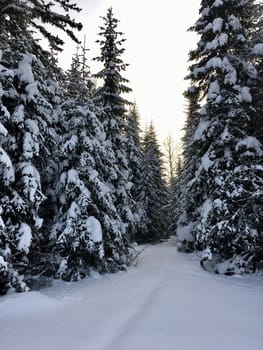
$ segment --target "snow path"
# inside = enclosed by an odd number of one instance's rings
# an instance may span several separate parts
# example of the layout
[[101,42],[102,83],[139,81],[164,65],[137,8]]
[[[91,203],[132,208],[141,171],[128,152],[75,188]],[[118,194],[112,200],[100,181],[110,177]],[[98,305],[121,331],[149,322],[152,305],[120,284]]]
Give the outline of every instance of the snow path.
[[94,274],[94,278],[81,281],[77,283],[68,283],[56,282],[53,287],[41,291],[21,294],[11,294],[0,299],[0,350],[7,350],[88,350],[224,350],[263,350],[263,283],[262,276],[229,277],[213,275],[205,272],[200,268],[196,256],[180,254],[176,251],[173,240],[166,243],[148,247],[139,258],[139,265],[135,268],[130,268],[128,272],[100,277]]

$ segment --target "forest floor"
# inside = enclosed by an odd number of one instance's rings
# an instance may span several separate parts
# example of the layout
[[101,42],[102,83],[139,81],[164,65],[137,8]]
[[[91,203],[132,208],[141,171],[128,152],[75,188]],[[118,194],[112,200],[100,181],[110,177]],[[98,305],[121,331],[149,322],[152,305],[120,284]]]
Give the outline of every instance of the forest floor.
[[257,275],[229,277],[210,274],[201,269],[195,254],[186,255],[177,252],[174,240],[168,242],[147,247],[139,257],[138,266],[129,268],[128,272],[101,276],[94,273],[91,278],[73,283],[55,282],[53,286],[39,291],[20,294],[10,294],[0,299],[0,350],[162,350],[261,350],[263,342],[263,276]]

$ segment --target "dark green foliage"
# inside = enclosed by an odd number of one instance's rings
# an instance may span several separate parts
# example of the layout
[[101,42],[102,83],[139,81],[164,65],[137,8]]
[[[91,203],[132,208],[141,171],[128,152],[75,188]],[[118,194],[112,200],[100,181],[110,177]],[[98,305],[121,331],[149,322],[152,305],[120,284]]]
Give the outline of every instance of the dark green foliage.
[[123,234],[127,234],[133,228],[134,218],[131,210],[133,203],[130,192],[132,185],[129,180],[129,174],[127,154],[127,123],[126,106],[130,104],[121,94],[131,92],[131,89],[125,85],[129,81],[120,74],[126,69],[127,65],[123,62],[121,57],[124,51],[122,45],[125,39],[121,39],[123,34],[117,31],[118,20],[114,18],[112,8],[108,8],[106,17],[103,16],[104,26],[100,27],[100,33],[101,39],[97,41],[100,45],[101,49],[101,55],[95,59],[103,64],[102,70],[94,76],[104,81],[102,87],[96,92],[95,103],[102,108],[104,113],[101,116],[100,120],[105,131],[107,140],[111,146],[114,153],[117,176],[112,182],[112,189],[114,194],[117,211],[122,221],[120,228]]
[[155,131],[152,123],[149,128],[145,132],[142,143],[143,161],[141,182],[139,186],[139,200],[145,211],[145,217],[143,217],[145,228],[138,232],[138,237],[135,239],[139,242],[157,242],[169,236],[168,227],[167,209],[168,199],[168,193],[163,174],[163,166],[162,155],[159,148]]
[[[200,107],[199,101],[200,95],[199,89],[193,85],[184,94],[187,101],[186,120],[184,128],[185,133],[182,139],[183,143],[183,153],[184,165],[179,176],[173,184],[173,196],[176,197],[177,204],[173,222],[174,234],[177,234],[177,239],[178,249],[183,251],[190,252],[194,251],[194,238],[191,232],[192,225],[191,223],[196,221],[197,214],[196,209],[200,204],[201,196],[199,186],[192,187],[192,180],[195,176],[198,165],[198,160],[199,152],[198,145],[194,144],[194,135],[200,120],[200,115],[199,111]],[[199,202],[196,202],[198,198]]]
[[[257,250],[262,238],[262,227],[260,223],[262,212],[262,196],[259,191],[263,184],[262,167],[262,147],[256,131],[260,118],[255,111],[256,102],[253,98],[253,90],[258,85],[259,74],[254,66],[247,34],[255,28],[247,19],[255,1],[233,1],[202,1],[199,19],[192,29],[200,34],[201,38],[196,49],[190,53],[190,58],[194,63],[190,68],[189,78],[197,87],[200,102],[204,103],[200,111],[200,121],[194,133],[190,130],[190,139],[186,136],[186,163],[192,157],[193,165],[189,170],[185,169],[183,181],[187,182],[187,189],[190,194],[179,221],[179,233],[190,241],[196,249],[206,250],[201,262],[202,266],[212,271],[229,274],[249,272],[253,267],[253,260],[257,259]],[[193,124],[196,119],[192,113]]]
[[[26,35],[27,37],[30,33],[28,28],[31,28],[42,34],[49,42],[52,49],[58,50],[62,50],[63,41],[59,37],[54,35],[47,29],[46,24],[50,24],[55,27],[67,33],[74,41],[79,42],[73,32],[74,29],[80,30],[83,26],[79,23],[76,23],[68,14],[69,10],[80,11],[78,7],[69,0],[55,0],[52,2],[44,0],[42,1],[35,1],[31,0],[27,1],[14,0],[10,1],[4,0],[0,0],[0,7],[1,9],[0,13],[2,33],[6,34],[11,39],[21,35]],[[58,13],[52,9],[56,4],[65,13]],[[37,47],[41,51],[40,47],[35,40],[34,44],[34,52]]]
[[94,106],[90,98],[89,82],[88,75],[83,72],[84,67],[79,64],[79,57],[77,53],[73,58],[71,68],[67,75],[67,83],[65,97],[65,102],[61,105],[62,113],[60,117],[61,129],[61,139],[59,144],[57,156],[60,176],[55,189],[59,209],[52,230],[52,236],[56,241],[54,251],[60,258],[60,264],[56,276],[68,280],[77,280],[88,274],[92,267],[101,272],[114,271],[128,264],[128,252],[118,225],[121,221],[114,205],[114,198],[111,191],[111,183],[118,177],[114,164],[116,164],[113,151],[106,142],[106,135],[101,124],[98,119],[103,112]]
[[131,240],[135,240],[145,229],[145,211],[143,205],[140,201],[140,184],[142,180],[143,157],[140,136],[139,118],[140,118],[138,110],[135,103],[130,109],[127,115],[126,133],[127,137],[126,150],[128,163],[129,173],[129,180],[132,184],[131,190],[131,194],[133,201],[132,210],[134,217],[134,223],[131,238]]
[[[46,268],[46,264],[43,260],[42,245],[46,238],[43,229],[43,220],[40,214],[40,209],[46,199],[42,185],[46,167],[51,157],[51,151],[55,143],[55,135],[54,126],[56,119],[55,107],[59,102],[56,83],[52,79],[55,69],[49,68],[52,56],[44,51],[32,34],[32,29],[43,34],[49,41],[50,46],[54,49],[58,49],[62,42],[59,38],[52,35],[46,28],[47,23],[65,31],[73,38],[74,34],[71,29],[82,27],[67,15],[61,15],[51,10],[53,3],[42,1],[8,1],[0,0],[0,23],[0,85],[1,89],[0,106],[0,187],[1,191],[0,204],[1,209],[0,246],[1,270],[1,290],[5,292],[10,286],[21,292],[27,288],[24,282],[30,276],[42,273]],[[69,1],[54,1],[66,11],[77,8]]]

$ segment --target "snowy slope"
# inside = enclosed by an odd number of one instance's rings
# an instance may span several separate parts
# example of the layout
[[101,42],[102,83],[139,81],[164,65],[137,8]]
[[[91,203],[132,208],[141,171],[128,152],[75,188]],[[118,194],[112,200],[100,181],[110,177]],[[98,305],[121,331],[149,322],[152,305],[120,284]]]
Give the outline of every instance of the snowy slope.
[[167,350],[248,350],[263,350],[263,282],[260,276],[231,277],[212,275],[200,269],[196,256],[179,254],[175,249],[173,240],[159,245],[149,246],[140,257],[138,266],[121,273],[101,277],[95,274],[92,279],[87,279],[77,283],[55,283],[53,287],[38,292],[10,295],[0,298],[0,350],[18,349],[23,350]]

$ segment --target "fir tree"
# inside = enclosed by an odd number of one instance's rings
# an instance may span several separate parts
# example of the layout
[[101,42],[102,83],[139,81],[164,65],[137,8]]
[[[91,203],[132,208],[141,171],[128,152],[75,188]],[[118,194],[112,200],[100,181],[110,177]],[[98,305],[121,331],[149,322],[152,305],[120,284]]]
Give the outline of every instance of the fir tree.
[[196,136],[195,133],[197,127],[200,119],[200,115],[199,111],[200,107],[199,102],[200,92],[197,86],[193,85],[184,93],[187,102],[186,119],[184,127],[184,135],[182,139],[183,145],[183,161],[184,166],[179,175],[174,182],[172,188],[172,203],[176,204],[173,210],[172,226],[177,238],[177,245],[179,250],[186,252],[192,252],[194,249],[195,238],[192,233],[193,223],[195,223],[199,214],[195,208],[198,208],[197,197],[200,201],[201,196],[196,194],[197,189],[200,194],[201,188],[197,186],[193,186],[192,180],[198,167],[198,149],[194,142]]
[[[51,46],[56,49],[63,42],[45,29],[43,23],[49,23],[68,32],[70,36],[74,36],[70,28],[81,27],[68,17],[51,11],[52,4],[48,3],[31,1],[26,2],[16,1],[7,2],[2,0],[1,5],[0,43],[1,55],[1,69],[0,73],[1,93],[1,109],[0,122],[2,126],[0,140],[1,149],[0,176],[1,196],[0,200],[1,212],[0,249],[1,262],[0,283],[2,292],[13,286],[18,292],[27,289],[22,276],[26,274],[28,278],[43,271],[40,243],[43,238],[41,231],[43,220],[40,216],[40,208],[46,197],[42,188],[42,176],[50,155],[49,148],[55,144],[53,124],[55,117],[55,111],[54,107],[57,103],[56,93],[57,87],[55,82],[51,78],[51,70],[44,66],[50,60],[50,56],[41,47],[31,34],[32,27],[44,35],[49,41]],[[76,8],[70,2],[56,1],[65,11]]]
[[252,1],[205,1],[201,2],[200,17],[192,29],[201,35],[197,49],[191,52],[190,59],[196,62],[190,68],[189,78],[198,86],[202,98],[206,100],[201,110],[199,124],[196,130],[191,148],[196,148],[198,152],[198,168],[191,180],[191,186],[198,216],[196,221],[191,223],[191,233],[195,239],[197,247],[206,251],[201,261],[202,266],[209,270],[228,274],[248,272],[253,268],[251,261],[257,257],[256,248],[262,237],[262,228],[260,222],[262,203],[260,192],[262,185],[262,174],[261,165],[263,152],[261,143],[255,136],[253,131],[255,127],[253,100],[251,93],[252,87],[257,78],[257,71],[253,65],[245,59],[244,53],[248,47],[246,31],[250,29],[247,25],[246,17]]
[[139,189],[140,194],[139,199],[145,210],[145,224],[146,228],[138,233],[138,237],[135,239],[139,242],[152,242],[161,241],[162,238],[167,238],[169,234],[168,232],[167,217],[167,207],[168,195],[163,173],[164,173],[162,157],[157,140],[157,137],[152,123],[146,130],[143,138],[142,145],[143,156],[142,177]]
[[121,219],[120,228],[124,235],[133,228],[134,218],[131,209],[133,202],[130,194],[131,184],[129,180],[129,174],[127,154],[127,123],[126,106],[131,104],[121,95],[132,90],[125,84],[129,82],[120,74],[126,69],[127,65],[123,62],[121,57],[124,51],[122,44],[126,40],[122,38],[123,33],[117,31],[118,20],[114,18],[112,8],[108,8],[106,17],[103,16],[104,26],[100,27],[100,33],[101,39],[97,41],[100,45],[101,49],[101,55],[95,59],[103,64],[103,69],[94,76],[103,81],[102,87],[98,89],[95,99],[96,104],[102,107],[104,112],[101,121],[105,130],[108,143],[113,149],[115,160],[115,164],[117,171],[117,178],[112,181],[112,189],[116,199],[114,203]]
[[119,227],[121,221],[114,204],[115,199],[112,193],[111,183],[118,177],[114,153],[106,139],[106,135],[98,118],[102,118],[102,111],[96,107],[91,100],[90,81],[88,69],[82,62],[86,62],[84,47],[81,55],[77,53],[73,58],[71,68],[67,74],[68,80],[66,88],[65,101],[62,105],[61,126],[62,132],[58,155],[58,162],[60,166],[60,176],[56,189],[59,210],[52,231],[52,238],[56,240],[55,250],[60,258],[60,262],[56,276],[68,280],[77,280],[87,275],[92,267],[101,272],[112,272],[125,267],[128,263],[128,252]]
[[145,230],[145,216],[146,214],[143,206],[140,200],[140,185],[142,178],[142,171],[143,161],[142,148],[140,136],[141,131],[139,125],[139,120],[140,116],[135,102],[130,109],[127,115],[126,133],[127,137],[127,146],[126,150],[128,163],[129,175],[129,179],[132,184],[131,193],[132,198],[134,202],[132,209],[133,214],[135,220],[133,233],[131,239],[136,239],[140,232]]
[[[27,1],[13,0],[9,1],[5,0],[1,0],[1,33],[8,39],[17,38],[18,35],[27,36],[32,32],[32,28],[36,33],[41,33],[43,37],[47,39],[52,49],[62,51],[61,47],[64,43],[62,39],[58,36],[53,34],[47,29],[46,24],[50,24],[55,27],[67,33],[74,41],[78,42],[73,30],[76,29],[81,31],[82,25],[78,23],[68,15],[68,12],[72,10],[80,12],[80,8],[69,0],[55,0],[51,2],[45,0],[40,2],[40,1],[29,0]],[[33,41],[34,53],[37,51],[41,54],[42,50],[37,41]],[[55,5],[61,10],[65,13],[59,13],[56,11],[52,11]]]
[[[168,213],[169,233],[169,236],[176,236],[177,232],[177,224],[182,204],[181,202],[183,197],[182,192],[181,183],[182,171],[183,167],[182,160],[181,156],[177,156],[177,161],[176,159],[175,166],[174,175],[170,182],[168,190],[168,205],[167,209]],[[179,246],[179,241],[178,243],[178,248]]]

